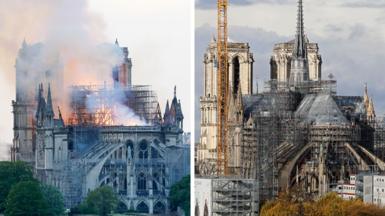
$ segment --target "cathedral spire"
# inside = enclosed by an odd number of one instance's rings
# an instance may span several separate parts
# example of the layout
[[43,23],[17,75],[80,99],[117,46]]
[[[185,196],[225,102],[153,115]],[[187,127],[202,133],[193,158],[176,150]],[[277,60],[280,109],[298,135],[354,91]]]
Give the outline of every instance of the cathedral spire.
[[59,120],[62,127],[63,125],[64,127],[64,122],[61,112],[59,105],[58,107]]
[[43,115],[45,110],[46,104],[43,94],[43,85],[41,82],[38,87],[37,105],[37,108],[35,116],[38,121],[41,120],[41,119]]
[[367,115],[368,120],[374,120],[376,116],[375,113],[374,105],[373,100],[371,97],[369,100],[370,101],[368,106]]
[[309,80],[309,72],[307,56],[307,43],[304,32],[303,11],[303,5],[302,0],[298,0],[297,24],[297,30],[295,38],[294,43],[291,66],[290,77],[290,83],[295,87],[300,87],[301,83],[305,82]]
[[367,83],[365,83],[364,94],[364,106],[366,110],[368,110],[370,103],[368,92]]
[[303,9],[303,4],[302,0],[298,0],[298,4],[297,21],[297,27],[296,34],[295,43],[293,51],[293,56],[296,57],[300,57],[305,58],[307,57],[306,42],[304,30],[304,26]]
[[46,110],[46,114],[50,116],[53,116],[54,114],[52,104],[52,100],[51,93],[50,84],[48,84],[47,102]]
[[214,34],[213,34],[211,38],[210,44],[211,43],[216,43],[216,38]]
[[365,83],[364,93],[367,97],[368,96],[368,92],[367,83]]
[[154,123],[159,125],[160,124],[162,123],[162,115],[159,102],[158,101],[157,106],[154,118]]

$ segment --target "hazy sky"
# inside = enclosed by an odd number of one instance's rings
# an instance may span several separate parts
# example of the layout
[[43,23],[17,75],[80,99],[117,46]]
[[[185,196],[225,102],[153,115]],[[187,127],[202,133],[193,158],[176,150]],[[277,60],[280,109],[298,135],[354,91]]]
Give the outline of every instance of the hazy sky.
[[[14,64],[17,52],[24,38],[29,43],[42,42],[54,34],[61,34],[62,39],[74,37],[71,33],[72,28],[80,29],[82,33],[87,32],[91,38],[101,42],[114,42],[117,37],[120,45],[128,47],[133,63],[132,75],[134,84],[145,84],[152,85],[152,89],[156,91],[163,111],[167,99],[172,99],[174,86],[177,85],[177,95],[181,101],[185,119],[184,123],[185,131],[190,131],[191,118],[190,87],[190,59],[191,55],[190,42],[193,30],[190,24],[190,15],[191,3],[187,0],[115,0],[111,1],[103,0],[25,0],[0,0],[0,89],[1,93],[0,100],[0,159],[3,159],[8,149],[8,145],[12,143],[13,134],[12,130],[13,122],[11,111],[11,102],[14,98],[15,90]],[[66,19],[55,23],[57,17]]]
[[[369,87],[369,94],[373,96],[377,114],[383,115],[385,111],[385,84],[384,80],[385,70],[385,0],[335,0],[331,1],[321,0],[303,0],[305,29],[310,41],[318,43],[323,60],[323,77],[327,77],[331,72],[337,81],[338,93],[342,95],[362,95],[364,83],[367,82]],[[255,58],[254,71],[261,89],[262,83],[269,78],[269,59],[272,52],[273,45],[278,42],[285,42],[294,38],[296,21],[297,0],[231,0],[228,14],[229,24],[229,38],[235,41],[249,42]],[[195,75],[196,79],[195,88],[195,109],[199,108],[199,100],[198,96],[202,95],[202,67],[203,54],[211,37],[215,33],[216,13],[216,1],[197,0],[195,18],[195,64],[196,70]],[[199,112],[195,114],[195,133],[199,135]]]

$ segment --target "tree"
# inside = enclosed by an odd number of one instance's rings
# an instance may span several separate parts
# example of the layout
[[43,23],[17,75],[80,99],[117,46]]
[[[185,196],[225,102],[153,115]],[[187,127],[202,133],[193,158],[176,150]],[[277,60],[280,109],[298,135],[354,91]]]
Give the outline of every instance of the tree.
[[55,187],[47,185],[42,185],[41,188],[42,193],[45,201],[47,205],[47,212],[48,212],[50,216],[57,216],[62,215],[65,210],[64,207],[64,200],[62,195]]
[[108,215],[112,211],[116,209],[118,203],[118,199],[115,193],[111,187],[107,186],[102,186],[89,193],[86,199],[86,204],[91,210],[99,215],[104,216]]
[[86,202],[83,202],[81,203],[77,206],[71,209],[71,213],[76,214],[96,214],[96,211],[94,209],[90,209],[87,204]]
[[261,211],[261,216],[287,216],[291,215],[310,216],[327,216],[331,215],[336,216],[378,216],[385,215],[385,209],[377,206],[363,203],[361,199],[350,200],[348,201],[341,198],[335,193],[329,193],[319,199],[315,200],[310,199],[305,197],[301,194],[297,192],[292,192],[281,194],[276,200],[267,202],[262,206]]
[[3,212],[5,208],[5,201],[9,193],[12,186],[22,181],[29,181],[33,180],[33,176],[31,168],[29,165],[21,161],[13,162],[2,161],[1,163],[0,161],[0,212]]
[[46,216],[50,215],[48,211],[47,204],[45,200],[41,191],[41,188],[38,182],[34,181],[24,181],[18,183],[12,187],[7,197],[5,205],[5,216],[19,216],[23,215],[36,216]]
[[171,210],[176,211],[177,207],[181,207],[184,211],[187,216],[191,215],[190,214],[190,175],[186,176],[180,181],[176,183],[171,187],[170,194],[170,198]]

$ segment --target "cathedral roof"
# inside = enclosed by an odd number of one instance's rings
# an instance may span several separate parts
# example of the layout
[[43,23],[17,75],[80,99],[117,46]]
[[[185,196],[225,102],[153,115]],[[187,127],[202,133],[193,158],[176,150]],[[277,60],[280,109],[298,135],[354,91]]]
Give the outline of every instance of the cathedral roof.
[[296,107],[296,101],[298,101],[298,95],[294,92],[287,91],[289,92],[282,92],[278,93],[270,92],[265,92],[260,94],[248,95],[243,95],[242,101],[244,116],[247,120],[251,114],[266,114],[272,112],[292,112]]
[[337,126],[350,124],[346,118],[341,111],[337,104],[333,98],[330,94],[320,94],[318,95],[307,95],[302,101],[295,114],[298,117],[304,119],[304,121],[318,125],[335,125]]
[[248,118],[253,112],[259,112],[266,111],[270,110],[271,106],[271,97],[261,94],[257,94],[259,95],[244,95],[242,99],[243,106],[244,112],[244,116]]
[[344,112],[348,112],[351,114],[357,114],[355,115],[365,114],[364,100],[363,97],[359,96],[335,96],[333,97],[335,101],[340,108],[340,110]]

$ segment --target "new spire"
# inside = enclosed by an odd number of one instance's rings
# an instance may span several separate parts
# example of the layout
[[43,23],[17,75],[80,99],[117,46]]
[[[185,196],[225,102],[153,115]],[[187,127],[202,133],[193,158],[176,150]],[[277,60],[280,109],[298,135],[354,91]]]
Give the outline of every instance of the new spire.
[[297,24],[297,31],[294,44],[292,57],[291,64],[290,78],[290,82],[294,87],[298,87],[302,83],[309,80],[309,72],[307,58],[307,42],[305,38],[304,32],[303,11],[303,5],[302,0],[298,1]]
[[295,42],[293,52],[293,56],[295,57],[299,57],[306,58],[307,56],[306,44],[304,31],[304,27],[303,8],[303,4],[302,0],[298,0],[297,22],[297,26]]

